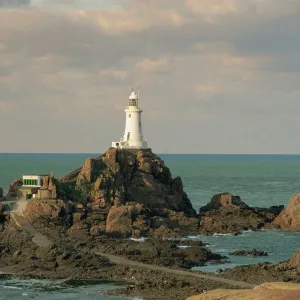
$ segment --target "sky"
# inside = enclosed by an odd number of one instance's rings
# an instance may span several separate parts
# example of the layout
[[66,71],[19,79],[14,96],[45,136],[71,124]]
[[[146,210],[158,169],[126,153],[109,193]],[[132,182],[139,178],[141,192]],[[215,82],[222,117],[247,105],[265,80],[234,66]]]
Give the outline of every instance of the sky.
[[100,153],[108,149],[113,141],[118,141],[124,133],[125,117],[124,111],[132,87],[140,86],[140,105],[143,110],[143,133],[153,151],[157,153],[300,154],[299,122],[300,102],[300,0],[294,0],[0,0],[0,152],[69,152]]

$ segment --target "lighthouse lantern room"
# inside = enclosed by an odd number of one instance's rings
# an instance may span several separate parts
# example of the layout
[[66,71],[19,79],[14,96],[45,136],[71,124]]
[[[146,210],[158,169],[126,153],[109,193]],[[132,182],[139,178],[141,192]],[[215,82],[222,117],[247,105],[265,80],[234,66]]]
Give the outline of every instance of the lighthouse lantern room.
[[142,131],[142,125],[141,118],[142,110],[139,106],[139,90],[135,90],[133,89],[129,98],[129,106],[125,110],[126,116],[125,131],[124,135],[119,142],[112,142],[112,147],[124,149],[128,148],[129,149],[147,149],[148,147],[147,143],[143,136]]

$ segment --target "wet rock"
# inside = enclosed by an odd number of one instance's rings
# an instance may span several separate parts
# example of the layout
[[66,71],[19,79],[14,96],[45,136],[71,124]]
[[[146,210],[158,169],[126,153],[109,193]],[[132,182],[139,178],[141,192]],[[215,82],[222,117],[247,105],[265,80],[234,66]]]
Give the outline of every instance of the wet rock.
[[230,253],[230,255],[237,256],[246,256],[250,255],[254,257],[259,256],[268,256],[268,253],[267,252],[254,249],[252,250],[237,250]]

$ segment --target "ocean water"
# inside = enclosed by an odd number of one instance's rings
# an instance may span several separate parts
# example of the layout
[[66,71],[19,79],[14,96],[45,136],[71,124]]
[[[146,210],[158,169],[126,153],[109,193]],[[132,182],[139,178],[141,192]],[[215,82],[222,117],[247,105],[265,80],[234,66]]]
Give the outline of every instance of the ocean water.
[[113,300],[130,299],[130,298],[111,296],[103,295],[104,291],[118,287],[118,285],[110,283],[102,284],[98,282],[66,282],[63,280],[47,280],[25,279],[7,279],[5,280],[0,280],[0,300],[4,300],[11,299],[9,300],[31,299],[54,300],[93,300],[98,299]]
[[[300,155],[170,155],[164,154],[160,156],[171,170],[173,177],[181,176],[185,190],[189,196],[196,211],[208,202],[214,194],[222,192],[230,192],[241,197],[249,206],[269,207],[273,205],[287,205],[292,194],[300,192]],[[251,264],[260,261],[278,262],[288,259],[300,245],[300,233],[277,231],[254,232],[248,231],[237,237],[222,235],[208,237],[200,236],[188,238],[193,239],[199,239],[210,244],[208,248],[229,257],[230,263],[223,265],[211,265],[197,269],[205,271],[215,271],[219,268],[225,268],[243,264]],[[99,156],[101,154],[0,154],[0,184],[6,191],[10,182],[15,178],[19,178],[24,174],[47,174],[54,170],[55,176],[59,177],[81,166],[86,158]],[[81,293],[93,293],[95,286],[88,288],[79,288],[60,291],[56,291],[50,298],[45,294],[41,299],[74,299],[78,296],[68,298],[69,293],[76,293],[83,300],[89,300],[89,294],[85,296]],[[229,256],[230,251],[242,249],[250,250],[254,248],[269,252],[269,256],[258,258]],[[18,291],[6,289],[0,285],[0,289],[8,298],[19,300],[25,297],[10,294]],[[121,299],[98,295],[96,299]],[[97,286],[97,289],[105,289],[107,285]],[[33,289],[29,287],[29,291]]]

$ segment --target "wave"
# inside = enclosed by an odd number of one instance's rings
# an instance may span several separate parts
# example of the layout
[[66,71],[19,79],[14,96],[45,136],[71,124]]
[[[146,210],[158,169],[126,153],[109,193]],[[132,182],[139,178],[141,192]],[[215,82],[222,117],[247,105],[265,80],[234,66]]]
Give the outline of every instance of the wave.
[[22,288],[14,286],[7,286],[6,285],[2,286],[3,288],[17,290],[22,290]]

